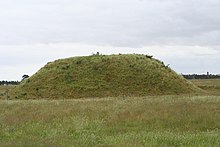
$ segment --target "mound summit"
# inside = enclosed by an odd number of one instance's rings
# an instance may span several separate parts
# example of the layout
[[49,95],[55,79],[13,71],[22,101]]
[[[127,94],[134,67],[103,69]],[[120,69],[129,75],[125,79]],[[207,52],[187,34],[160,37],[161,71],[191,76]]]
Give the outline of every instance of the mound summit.
[[98,97],[127,96],[138,96],[157,95],[180,94],[196,93],[200,90],[190,82],[189,82],[158,60],[146,55],[132,54],[124,54],[122,55],[95,55],[79,57],[75,57],[57,60],[53,62],[50,62],[42,68],[35,74],[21,83],[15,90],[16,98],[21,99],[68,99],[75,98]]

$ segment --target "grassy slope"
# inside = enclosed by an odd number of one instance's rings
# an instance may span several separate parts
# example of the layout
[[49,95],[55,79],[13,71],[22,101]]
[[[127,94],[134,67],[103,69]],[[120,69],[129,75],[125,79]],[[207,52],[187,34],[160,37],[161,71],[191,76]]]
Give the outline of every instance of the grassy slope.
[[0,146],[85,146],[174,146],[220,146],[220,96],[215,96],[209,97],[205,96],[193,97],[171,96],[158,96],[156,97],[111,98],[95,99],[69,100],[58,100],[50,101],[44,100],[14,101],[0,101]]
[[33,76],[20,85],[16,90],[17,99],[35,99],[44,98],[51,99],[74,98],[90,97],[123,96],[133,96],[154,95],[194,93],[194,92],[199,91],[196,87],[186,80],[181,77],[161,62],[155,59],[148,58],[143,55],[136,55],[115,55],[105,56],[99,55],[83,57],[77,57],[58,60],[54,62],[48,63],[45,67],[40,70]]

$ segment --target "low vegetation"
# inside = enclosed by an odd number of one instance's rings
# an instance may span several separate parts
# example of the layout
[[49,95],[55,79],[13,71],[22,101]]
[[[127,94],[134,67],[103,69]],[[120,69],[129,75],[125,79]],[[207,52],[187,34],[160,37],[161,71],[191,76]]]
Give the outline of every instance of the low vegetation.
[[152,146],[211,146],[216,147],[220,146],[220,96],[195,96],[191,97],[181,96],[149,96],[147,97],[134,97],[130,98],[126,97],[82,99],[78,100],[14,100],[10,101],[2,100],[0,102],[0,146],[89,146]]
[[190,80],[191,82],[200,88],[204,90],[210,95],[220,95],[220,78],[218,79],[203,79],[197,80],[199,79]]
[[12,97],[11,92],[13,89],[14,91],[15,86],[9,85],[4,85],[6,86],[0,85],[0,100],[4,99],[3,100],[11,99],[11,95]]

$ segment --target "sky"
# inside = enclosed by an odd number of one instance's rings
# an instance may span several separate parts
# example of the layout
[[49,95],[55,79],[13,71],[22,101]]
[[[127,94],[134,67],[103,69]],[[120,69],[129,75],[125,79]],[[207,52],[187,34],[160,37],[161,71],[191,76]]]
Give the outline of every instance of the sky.
[[104,54],[133,53],[154,55],[152,56],[163,61],[179,74],[197,73],[202,74],[208,72],[219,75],[220,71],[220,0],[119,0],[36,0],[8,0],[6,1],[0,0],[0,80],[21,80],[22,75],[27,74],[31,76],[48,62],[61,58],[90,55],[97,52]]

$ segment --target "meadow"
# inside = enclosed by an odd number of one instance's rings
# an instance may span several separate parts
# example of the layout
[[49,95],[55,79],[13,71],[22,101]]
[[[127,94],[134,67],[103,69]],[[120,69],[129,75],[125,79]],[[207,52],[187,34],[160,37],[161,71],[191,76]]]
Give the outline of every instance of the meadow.
[[[220,95],[214,95],[192,96],[188,95],[180,96],[171,95],[163,96],[129,97],[114,97],[96,98],[52,100],[8,100],[4,96],[0,101],[0,146],[89,146],[141,146],[205,146],[209,146],[216,147],[220,146]],[[5,94],[6,87],[1,87],[1,92]]]
[[220,79],[201,79],[203,80],[199,79],[194,79],[189,81],[193,82],[191,83],[195,83],[194,84],[202,89],[206,90],[209,94],[210,95],[220,95]]

